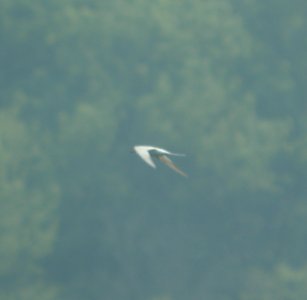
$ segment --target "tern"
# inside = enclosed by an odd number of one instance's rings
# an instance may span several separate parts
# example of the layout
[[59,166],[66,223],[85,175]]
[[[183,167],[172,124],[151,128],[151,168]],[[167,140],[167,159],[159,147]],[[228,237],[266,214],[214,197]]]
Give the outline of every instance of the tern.
[[139,146],[134,146],[132,152],[136,153],[137,154],[149,165],[154,168],[156,168],[156,166],[152,158],[154,158],[158,159],[172,169],[183,176],[187,177],[187,174],[185,173],[181,170],[172,162],[168,156],[168,155],[173,156],[185,156],[185,154],[173,153],[161,148],[156,147],[152,146],[143,146],[137,145]]

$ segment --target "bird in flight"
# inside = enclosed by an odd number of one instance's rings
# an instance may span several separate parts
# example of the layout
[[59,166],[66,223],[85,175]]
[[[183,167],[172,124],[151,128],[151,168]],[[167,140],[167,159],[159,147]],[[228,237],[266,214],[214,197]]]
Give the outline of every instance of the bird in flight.
[[185,156],[185,154],[183,154],[173,153],[161,148],[150,146],[134,146],[132,152],[133,152],[137,154],[149,165],[154,168],[156,168],[156,166],[152,158],[154,158],[158,159],[172,169],[183,176],[187,177],[187,174],[185,173],[176,166],[171,160],[168,156]]

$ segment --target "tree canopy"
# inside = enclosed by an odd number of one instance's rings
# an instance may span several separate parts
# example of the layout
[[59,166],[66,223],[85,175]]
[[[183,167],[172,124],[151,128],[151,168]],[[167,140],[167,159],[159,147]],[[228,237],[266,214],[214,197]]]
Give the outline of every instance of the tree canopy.
[[[0,7],[0,179],[0,298],[12,300],[99,299],[163,300],[204,299],[222,300],[287,299],[305,300],[307,279],[307,201],[307,125],[306,87],[307,45],[305,40],[307,4],[303,1],[272,0],[264,2],[253,0],[151,0],[28,1],[14,0],[0,0]],[[128,151],[134,144],[150,144],[188,155],[175,161],[190,175],[186,180],[161,165],[154,172]]]

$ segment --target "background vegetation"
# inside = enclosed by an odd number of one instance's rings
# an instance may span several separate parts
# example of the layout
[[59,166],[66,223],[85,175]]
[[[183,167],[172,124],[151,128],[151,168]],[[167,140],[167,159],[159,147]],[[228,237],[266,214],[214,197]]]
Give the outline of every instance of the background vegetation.
[[[225,300],[288,299],[305,300],[307,293],[307,100],[307,45],[306,32],[307,1],[259,0],[92,0],[82,1],[0,0],[0,7],[0,256],[0,298],[7,300],[73,300],[120,299],[143,300]],[[186,180],[160,164],[155,172],[128,151],[134,144],[151,144],[186,153],[187,158],[175,160],[190,176]]]

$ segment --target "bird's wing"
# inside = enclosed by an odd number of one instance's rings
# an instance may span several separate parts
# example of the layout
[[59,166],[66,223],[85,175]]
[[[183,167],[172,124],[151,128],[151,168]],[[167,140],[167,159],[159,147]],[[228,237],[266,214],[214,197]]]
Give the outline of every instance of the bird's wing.
[[177,156],[183,156],[181,157],[186,156],[186,154],[178,153],[169,152],[168,154],[170,155]]
[[167,155],[180,156],[187,156],[184,154],[171,152],[167,150],[161,148],[155,147],[151,147],[149,150],[151,154],[158,155],[165,155],[163,154]]
[[166,155],[160,155],[159,157],[158,155],[158,159],[172,169],[183,176],[187,177],[187,174],[180,170]]
[[136,146],[135,148],[134,148],[136,152],[145,162],[151,166],[151,167],[156,168],[156,166],[151,158],[151,157],[148,151],[147,147]]

